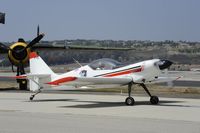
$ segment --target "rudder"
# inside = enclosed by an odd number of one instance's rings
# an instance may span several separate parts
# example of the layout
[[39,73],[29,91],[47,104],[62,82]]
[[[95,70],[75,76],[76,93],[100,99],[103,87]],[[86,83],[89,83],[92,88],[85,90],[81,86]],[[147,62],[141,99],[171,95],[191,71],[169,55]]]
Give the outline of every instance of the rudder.
[[[51,81],[54,76],[56,76],[56,75],[50,68],[43,60],[40,56],[38,56],[36,52],[31,52],[29,56],[30,68],[30,75],[34,75],[31,79],[30,77],[29,83],[31,92],[32,91],[38,91],[40,88],[39,83],[40,85],[41,80],[48,82]],[[42,76],[41,78],[41,75],[50,75],[48,76],[44,77]]]

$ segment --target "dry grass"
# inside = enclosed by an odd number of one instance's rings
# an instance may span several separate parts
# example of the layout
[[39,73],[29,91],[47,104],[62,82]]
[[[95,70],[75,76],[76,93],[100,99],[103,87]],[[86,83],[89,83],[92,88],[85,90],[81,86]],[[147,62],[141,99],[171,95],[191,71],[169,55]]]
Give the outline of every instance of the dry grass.
[[8,82],[4,81],[6,82],[2,81],[0,83],[0,89],[4,89],[9,88],[7,89],[12,88],[18,88],[18,84],[14,81],[12,82]]

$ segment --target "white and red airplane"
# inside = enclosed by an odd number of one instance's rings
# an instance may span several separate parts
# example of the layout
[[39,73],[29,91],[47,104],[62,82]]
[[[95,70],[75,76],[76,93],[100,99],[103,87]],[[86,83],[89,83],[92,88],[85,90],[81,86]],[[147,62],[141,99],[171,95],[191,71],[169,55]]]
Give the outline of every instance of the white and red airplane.
[[53,86],[57,86],[62,85],[78,87],[82,88],[95,87],[101,85],[117,85],[121,86],[128,85],[128,96],[124,102],[128,105],[133,105],[135,102],[131,95],[131,91],[132,85],[137,84],[141,85],[150,97],[150,102],[153,104],[158,104],[159,100],[157,96],[152,96],[147,88],[145,84],[162,82],[166,82],[170,80],[175,80],[179,78],[159,77],[162,71],[163,70],[169,68],[172,63],[171,61],[167,60],[154,59],[150,60],[143,61],[138,63],[132,64],[126,66],[122,66],[121,63],[111,59],[100,59],[93,62],[89,64],[63,74],[57,74],[52,71],[49,67],[36,52],[32,52],[29,59],[30,61],[30,73],[25,75],[18,76],[15,78],[25,78],[29,79],[30,87],[30,91],[36,92],[30,97],[31,101],[37,94],[41,92],[42,88],[46,85]]

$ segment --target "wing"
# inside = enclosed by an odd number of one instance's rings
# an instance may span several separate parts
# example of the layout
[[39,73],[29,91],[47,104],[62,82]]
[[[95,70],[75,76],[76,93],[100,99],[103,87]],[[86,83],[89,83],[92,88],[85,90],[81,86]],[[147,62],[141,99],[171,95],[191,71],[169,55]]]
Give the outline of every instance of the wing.
[[132,78],[131,77],[119,78],[112,78],[100,77],[102,78],[96,77],[88,78],[80,77],[82,78],[77,78],[77,82],[87,82],[93,84],[116,84],[120,85],[127,84],[132,81]]
[[46,78],[52,76],[49,74],[25,74],[23,75],[15,76],[1,75],[0,78],[4,78],[17,79],[31,79],[35,77],[42,78]]
[[169,82],[177,80],[181,78],[182,77],[160,77],[156,78],[156,79],[151,81],[145,84],[161,83],[168,82]]
[[44,83],[47,83],[51,81],[51,75],[49,74],[23,74],[25,75],[13,76],[0,76],[0,78],[16,79],[28,79],[30,84],[30,90],[34,92],[37,91],[42,88],[46,85],[48,85]]
[[109,85],[113,84],[120,85],[125,85],[132,81],[132,78],[130,77],[119,78],[103,77],[66,77],[64,78],[58,79],[47,83],[47,84],[54,85],[69,85],[76,86],[93,85]]

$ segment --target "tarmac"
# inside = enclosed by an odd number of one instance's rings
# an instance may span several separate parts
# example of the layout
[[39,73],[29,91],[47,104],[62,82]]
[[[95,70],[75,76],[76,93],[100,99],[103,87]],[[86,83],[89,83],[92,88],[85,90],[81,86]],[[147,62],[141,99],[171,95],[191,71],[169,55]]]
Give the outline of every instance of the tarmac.
[[94,94],[72,94],[64,93],[66,94],[42,93],[37,95],[33,101],[29,101],[30,93],[7,91],[0,91],[0,133],[41,133],[67,133],[65,132],[76,133],[80,132],[85,133],[93,132],[91,133],[112,133],[110,132],[120,133],[124,132],[127,133],[131,132],[150,133],[167,133],[171,132],[192,133],[200,133],[200,119],[199,115],[200,111],[200,99],[184,98],[172,98],[160,97],[160,101],[159,105],[151,105],[149,101],[149,97],[141,96],[133,96],[136,102],[134,106],[126,106],[124,103],[126,96],[122,95]]

